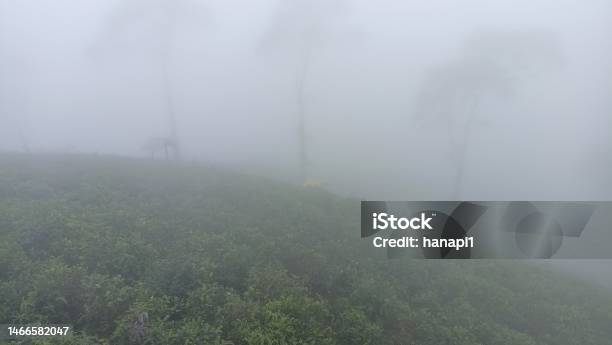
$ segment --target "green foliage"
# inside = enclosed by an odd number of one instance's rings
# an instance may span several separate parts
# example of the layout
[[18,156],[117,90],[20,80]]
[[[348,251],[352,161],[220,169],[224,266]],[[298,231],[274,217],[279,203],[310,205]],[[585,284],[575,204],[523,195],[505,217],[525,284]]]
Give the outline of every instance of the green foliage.
[[304,190],[253,177],[217,171],[203,167],[101,157],[37,156],[0,156],[0,323],[70,323],[76,332],[65,339],[38,339],[31,344],[151,344],[320,345],[379,344],[438,345],[512,344],[529,345],[609,344],[612,337],[612,296],[568,277],[557,275],[534,264],[478,261],[462,262],[451,261],[389,260],[359,239],[359,209],[357,201],[342,199],[320,190]]

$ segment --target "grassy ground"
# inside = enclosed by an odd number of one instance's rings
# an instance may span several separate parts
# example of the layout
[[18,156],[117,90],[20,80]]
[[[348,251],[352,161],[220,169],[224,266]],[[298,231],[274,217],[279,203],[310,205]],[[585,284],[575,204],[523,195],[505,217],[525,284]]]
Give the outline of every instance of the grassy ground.
[[34,343],[98,344],[412,344],[417,345],[520,344],[612,344],[612,296],[574,279],[523,262],[388,260],[359,238],[359,201],[340,198],[319,189],[306,189],[199,165],[96,156],[30,155],[4,155],[0,155],[0,323],[70,323],[76,331],[75,336],[63,339],[38,340]]

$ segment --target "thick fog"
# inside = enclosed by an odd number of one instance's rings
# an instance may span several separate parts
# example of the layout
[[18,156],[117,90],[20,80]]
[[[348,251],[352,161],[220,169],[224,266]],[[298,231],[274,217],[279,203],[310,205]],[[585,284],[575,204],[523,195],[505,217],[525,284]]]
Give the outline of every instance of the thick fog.
[[339,193],[373,199],[603,200],[612,198],[609,176],[612,171],[612,100],[612,4],[609,0],[433,1],[228,0],[200,1],[177,0],[87,1],[63,0],[0,0],[0,151],[98,153],[148,158],[147,145],[154,138],[175,137],[180,140],[181,160],[205,162],[292,181],[308,177]]

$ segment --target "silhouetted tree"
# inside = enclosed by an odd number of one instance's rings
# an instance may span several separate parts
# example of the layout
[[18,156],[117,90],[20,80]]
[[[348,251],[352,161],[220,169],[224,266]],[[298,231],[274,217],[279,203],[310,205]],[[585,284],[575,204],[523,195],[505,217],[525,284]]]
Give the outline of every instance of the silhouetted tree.
[[276,15],[270,28],[263,37],[262,48],[281,51],[295,61],[296,70],[295,89],[297,112],[297,129],[299,169],[302,180],[307,179],[309,161],[307,123],[306,124],[307,103],[305,93],[307,80],[312,64],[313,57],[329,37],[333,29],[333,24],[336,18],[345,8],[343,0],[294,0],[279,2]]
[[165,100],[165,104],[168,126],[168,136],[173,144],[173,155],[175,159],[179,159],[181,155],[181,144],[177,121],[173,87],[171,77],[171,71],[172,53],[180,28],[187,23],[201,25],[204,21],[204,10],[199,1],[191,0],[132,0],[122,2],[120,7],[116,10],[103,39],[102,43],[120,39],[122,35],[129,33],[135,33],[140,36],[132,46],[151,52],[159,59],[160,81]]
[[453,197],[459,200],[464,179],[467,157],[470,150],[470,142],[474,125],[483,120],[479,115],[483,101],[494,98],[505,100],[511,99],[517,92],[517,86],[522,83],[524,78],[537,73],[541,73],[544,68],[559,65],[562,60],[562,54],[555,35],[547,32],[489,32],[476,35],[466,42],[463,57],[431,70],[423,81],[416,105],[416,118],[426,118],[444,124],[453,149],[452,154],[456,160],[457,168],[455,176]]

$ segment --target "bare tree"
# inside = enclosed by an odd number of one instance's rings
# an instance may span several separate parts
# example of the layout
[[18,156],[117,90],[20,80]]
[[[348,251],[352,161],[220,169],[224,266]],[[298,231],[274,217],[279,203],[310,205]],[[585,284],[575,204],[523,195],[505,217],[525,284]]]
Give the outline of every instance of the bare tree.
[[517,93],[517,88],[525,76],[543,72],[544,68],[559,65],[562,61],[562,55],[555,36],[547,32],[489,32],[476,35],[466,42],[465,51],[462,57],[430,71],[424,80],[417,100],[416,111],[417,118],[431,120],[444,124],[452,149],[452,154],[456,161],[457,168],[454,183],[453,198],[460,199],[462,192],[462,187],[465,177],[466,164],[470,150],[473,127],[484,120],[480,115],[485,100],[495,98],[508,101]]
[[281,0],[278,5],[277,11],[271,26],[264,36],[262,43],[262,48],[281,52],[294,61],[295,67],[295,84],[294,88],[296,97],[298,153],[300,179],[304,180],[308,179],[310,154],[308,148],[307,111],[306,87],[312,64],[314,55],[321,49],[333,31],[333,25],[338,15],[342,13],[345,8],[343,0]]
[[168,131],[167,135],[173,144],[173,157],[179,160],[181,156],[181,142],[178,128],[171,69],[172,65],[172,55],[177,37],[180,33],[181,27],[190,24],[201,26],[206,16],[204,8],[201,1],[193,0],[129,0],[121,3],[121,7],[117,8],[99,44],[109,46],[111,42],[121,41],[121,37],[131,32],[135,32],[140,35],[131,47],[152,53],[158,60],[161,87],[165,100],[165,111],[167,118]]

